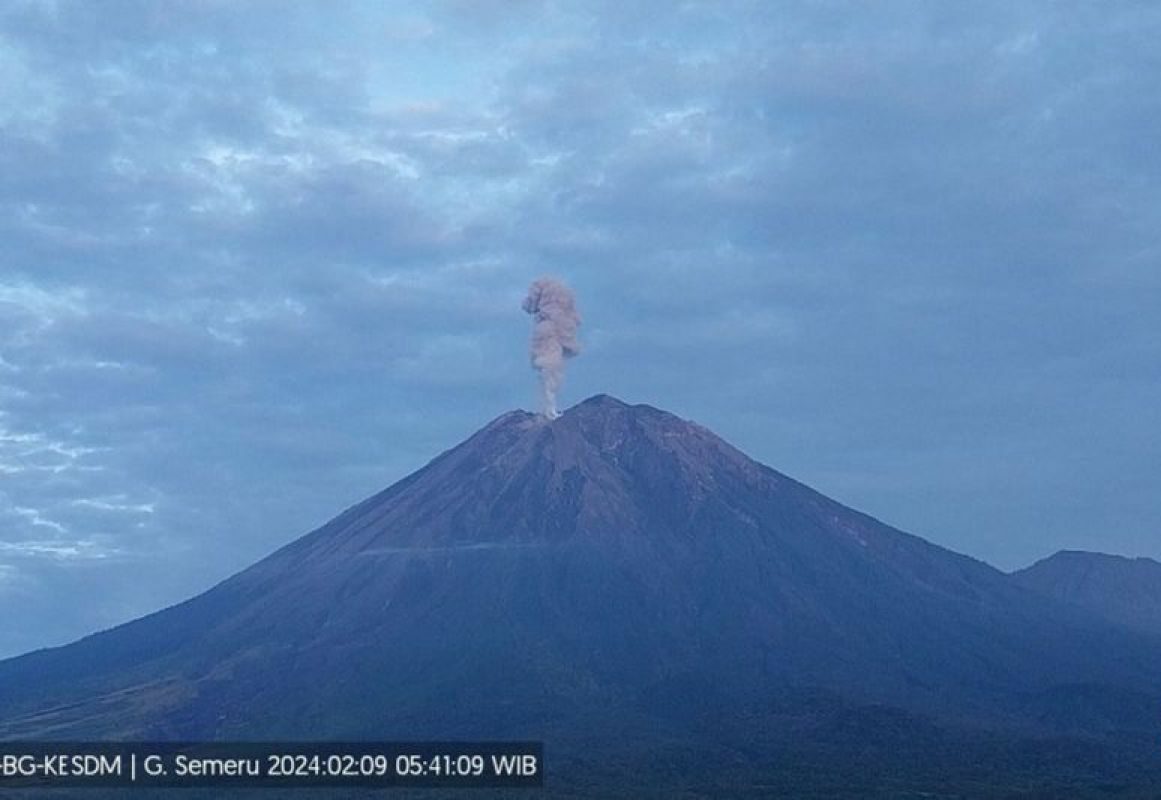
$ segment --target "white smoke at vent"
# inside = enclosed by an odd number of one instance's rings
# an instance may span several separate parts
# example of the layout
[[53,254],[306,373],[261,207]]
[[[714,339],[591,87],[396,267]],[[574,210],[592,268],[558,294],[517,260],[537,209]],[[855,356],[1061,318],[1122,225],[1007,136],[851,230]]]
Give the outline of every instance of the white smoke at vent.
[[531,365],[539,372],[542,391],[542,412],[551,420],[559,415],[556,404],[557,394],[563,382],[567,360],[579,354],[581,348],[576,334],[581,322],[572,290],[555,278],[543,277],[533,282],[523,303],[523,310],[533,316],[534,320],[530,349]]

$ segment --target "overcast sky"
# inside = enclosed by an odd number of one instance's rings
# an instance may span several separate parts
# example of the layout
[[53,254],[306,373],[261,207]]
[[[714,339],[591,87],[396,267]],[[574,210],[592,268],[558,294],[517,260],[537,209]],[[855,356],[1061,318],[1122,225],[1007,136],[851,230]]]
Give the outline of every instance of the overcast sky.
[[1161,558],[1161,9],[1153,2],[443,2],[7,1],[0,4],[0,602],[0,656],[67,641],[197,593],[420,466],[503,411],[536,403],[521,297],[532,278],[553,272],[578,290],[586,352],[570,366],[563,406],[600,391],[695,418],[760,460],[893,525],[1010,570],[1067,547]]

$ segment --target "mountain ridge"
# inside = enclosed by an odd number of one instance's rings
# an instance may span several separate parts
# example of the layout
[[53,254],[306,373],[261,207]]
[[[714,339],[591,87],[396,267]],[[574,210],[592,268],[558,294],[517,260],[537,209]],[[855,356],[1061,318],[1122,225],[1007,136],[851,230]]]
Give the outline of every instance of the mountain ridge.
[[1161,635],[1161,562],[1145,557],[1131,557],[1076,550],[1063,550],[1011,574],[1017,583],[1044,596],[1083,608],[1108,620],[1141,631]]

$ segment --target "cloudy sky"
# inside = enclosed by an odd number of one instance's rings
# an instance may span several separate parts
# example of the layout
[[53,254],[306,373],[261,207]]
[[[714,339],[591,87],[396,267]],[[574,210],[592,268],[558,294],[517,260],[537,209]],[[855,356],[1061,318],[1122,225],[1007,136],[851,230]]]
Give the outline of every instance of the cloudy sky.
[[662,407],[705,424],[764,462],[899,527],[1010,570],[1064,547],[1161,557],[1161,366],[1161,10],[1154,3],[924,2],[309,2],[8,0],[0,5],[0,602],[0,656],[66,641],[197,593],[421,465],[503,411],[537,402],[521,299],[531,278],[554,272],[578,290],[586,352],[571,365],[563,405],[600,391]]

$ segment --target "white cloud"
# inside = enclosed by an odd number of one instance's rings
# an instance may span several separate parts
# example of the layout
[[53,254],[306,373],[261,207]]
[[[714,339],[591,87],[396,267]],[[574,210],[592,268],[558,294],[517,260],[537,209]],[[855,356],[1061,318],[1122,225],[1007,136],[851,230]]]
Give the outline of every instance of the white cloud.
[[32,525],[36,527],[48,528],[62,534],[68,534],[67,528],[61,524],[47,517],[40,511],[36,509],[13,505],[9,507],[13,513],[26,520]]
[[119,551],[90,540],[32,540],[13,542],[0,541],[0,555],[21,558],[46,558],[56,561],[78,561],[103,560],[118,555]]
[[48,289],[28,282],[5,283],[0,281],[0,305],[7,304],[34,317],[42,323],[47,323],[64,314],[80,314],[86,311],[86,292],[83,288],[73,287]]
[[126,495],[114,495],[106,497],[84,498],[72,501],[72,505],[79,507],[111,512],[135,514],[154,514],[156,510],[156,503],[136,503],[129,501]]
[[39,432],[15,432],[6,426],[4,411],[0,410],[0,471],[7,474],[30,473],[48,473],[57,474],[80,468],[92,469],[100,465],[86,463],[88,457],[101,452],[103,448],[85,446],[78,443],[59,440]]

